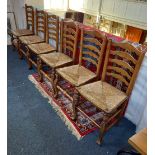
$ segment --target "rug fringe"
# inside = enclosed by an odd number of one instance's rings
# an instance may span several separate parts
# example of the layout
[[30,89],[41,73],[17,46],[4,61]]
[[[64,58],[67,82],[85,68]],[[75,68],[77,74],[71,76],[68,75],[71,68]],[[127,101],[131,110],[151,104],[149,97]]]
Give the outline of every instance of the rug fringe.
[[63,113],[61,109],[54,101],[43,89],[38,83],[32,75],[29,75],[28,78],[34,85],[35,83],[35,86],[39,92],[40,92],[43,97],[48,98],[48,102],[53,108],[59,116],[64,122],[67,127],[75,137],[79,140],[81,140],[83,138],[78,132],[74,126],[68,119],[64,113]]
[[41,94],[44,98],[48,98],[50,103],[51,99],[51,97],[45,92],[35,79],[32,75],[29,75],[28,78],[34,85],[35,83],[35,86],[37,89]]

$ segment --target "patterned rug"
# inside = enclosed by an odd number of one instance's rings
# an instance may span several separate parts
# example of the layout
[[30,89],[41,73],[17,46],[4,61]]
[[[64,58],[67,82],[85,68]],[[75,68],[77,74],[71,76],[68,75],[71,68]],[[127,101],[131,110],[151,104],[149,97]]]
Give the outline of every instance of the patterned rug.
[[[72,105],[69,99],[63,94],[59,91],[58,97],[56,100],[53,96],[52,91],[52,86],[50,82],[45,78],[44,78],[43,82],[39,82],[37,73],[33,74],[28,76],[30,77],[28,77],[30,81],[35,84],[36,88],[40,91],[43,96],[49,99],[49,102],[50,104],[55,110],[60,117],[65,123],[68,128],[72,133],[72,134],[76,136],[78,140],[79,140],[86,135],[97,129],[96,125],[85,116],[84,114],[79,111],[78,111],[77,115],[77,119],[76,121],[72,121],[71,117],[72,115]],[[87,101],[85,101],[80,105],[80,109],[86,113],[92,119],[99,124],[101,123],[103,117],[103,113],[101,112],[89,102]],[[70,86],[67,82],[63,81],[61,81],[61,84],[68,90]]]

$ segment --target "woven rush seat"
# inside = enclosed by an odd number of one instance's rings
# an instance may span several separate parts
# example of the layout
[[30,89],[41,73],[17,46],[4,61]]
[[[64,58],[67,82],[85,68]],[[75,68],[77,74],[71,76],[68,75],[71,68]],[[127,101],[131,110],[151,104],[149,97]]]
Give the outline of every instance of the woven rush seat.
[[44,42],[44,40],[38,36],[36,35],[32,35],[34,36],[23,36],[19,38],[22,43],[23,41],[23,43],[28,45],[29,44],[37,43]]
[[22,36],[31,35],[34,33],[30,30],[28,29],[15,29],[17,30],[12,30],[12,34],[18,37]]
[[59,67],[65,64],[69,63],[73,61],[70,57],[60,52],[52,52],[54,53],[44,54],[40,55],[40,58],[47,64],[51,67],[54,68]]
[[31,49],[29,50],[31,50],[36,54],[41,54],[49,52],[56,51],[56,48],[55,48],[50,45],[46,43],[41,43],[37,44],[32,44],[27,46]]
[[63,77],[65,79],[71,83],[72,85],[79,86],[83,84],[92,79],[96,78],[96,74],[92,72],[86,68],[82,66],[78,65],[74,65],[72,66],[66,67],[57,69],[57,73]]
[[127,99],[127,95],[123,92],[114,87],[106,82],[98,81],[76,88],[80,93],[83,96],[91,102],[97,107],[102,110],[109,113],[113,111],[115,109],[122,103]]

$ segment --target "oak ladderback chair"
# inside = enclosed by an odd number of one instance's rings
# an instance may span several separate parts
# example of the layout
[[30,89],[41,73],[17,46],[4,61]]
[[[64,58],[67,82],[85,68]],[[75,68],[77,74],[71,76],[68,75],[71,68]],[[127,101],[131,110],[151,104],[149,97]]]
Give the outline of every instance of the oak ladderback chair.
[[32,6],[27,6],[25,3],[26,20],[26,28],[28,29],[32,29],[33,35],[34,33],[34,10]]
[[[24,36],[33,35],[34,33],[34,10],[32,6],[27,6],[29,5],[25,4],[25,8],[26,20],[26,29],[16,29],[14,32],[12,29],[11,33],[12,31],[11,40],[12,44],[15,48],[15,46],[18,47],[18,38],[22,36]],[[15,41],[16,39],[16,43]]]
[[[44,42],[46,41],[46,12],[45,12],[42,10],[38,10],[36,9],[36,35],[26,36],[19,37],[19,57],[22,58],[24,54],[27,58],[28,61],[29,59],[29,53],[27,53],[28,49],[28,45],[33,44]],[[22,47],[23,45],[26,49],[27,50],[23,50]]]
[[[33,64],[36,68],[37,66],[37,61],[35,61],[34,56],[36,57],[37,56],[41,54],[50,53],[56,51],[58,51],[59,35],[59,17],[55,15],[52,15],[46,14],[46,33],[47,31],[46,38],[46,42],[41,43],[33,44],[28,45],[28,49],[30,50],[26,51],[30,54],[28,54],[29,56],[29,66],[31,69],[32,65]],[[42,30],[40,26],[38,26],[38,30]],[[31,59],[31,54],[33,54],[33,56]],[[53,45],[55,42],[55,46]]]
[[[126,42],[127,43],[119,43],[113,42],[109,39],[107,47],[105,60],[103,69],[102,78],[100,81],[94,82],[77,88],[78,91],[80,95],[90,102],[101,111],[103,112],[103,121],[99,124],[95,124],[100,128],[99,137],[97,140],[97,144],[101,144],[103,137],[104,132],[107,130],[119,120],[123,114],[126,108],[128,100],[132,90],[139,70],[143,59],[145,54],[145,53],[139,50],[130,44]],[[120,85],[117,89],[117,81],[119,81],[119,85],[121,82],[121,88]],[[115,82],[111,82],[111,77]]]
[[[61,30],[60,47],[60,52],[55,52],[44,54],[39,55],[38,60],[38,65],[37,65],[39,77],[41,82],[43,78],[43,75],[47,77],[51,82],[53,86],[53,84],[55,77],[55,69],[58,68],[66,66],[71,65],[74,63],[75,55],[77,47],[77,39],[79,32],[79,28],[77,23],[68,21],[62,20],[60,26],[61,24]],[[49,70],[53,71],[48,73],[48,72],[44,70],[43,65],[44,64],[49,67]],[[55,88],[53,88],[53,91],[55,91]]]
[[55,42],[55,46],[57,52],[58,51],[59,39],[59,17],[55,15],[49,15],[48,13],[47,18],[47,43],[49,43],[50,39],[54,41]]
[[[104,55],[107,42],[107,40],[106,36],[97,31],[93,31],[83,30],[82,28],[81,33],[80,53],[79,59],[79,63],[78,65],[74,65],[67,67],[57,69],[57,77],[55,81],[55,89],[58,89],[54,92],[56,92],[55,96],[57,96],[59,90],[66,94],[72,102],[73,108],[73,119],[77,118],[76,117],[74,110],[75,112],[75,103],[76,105],[75,97],[70,95],[67,95],[67,92],[61,88],[61,87],[59,84],[59,78],[61,78],[68,82],[75,88],[90,82],[97,80],[99,77],[99,73],[101,65]],[[94,71],[94,73],[91,69],[91,68],[95,68]]]
[[98,77],[101,65],[102,60],[104,55],[104,52],[106,45],[107,40],[106,37],[99,32],[95,31],[81,30],[80,52],[79,60],[79,63],[80,64],[58,69],[57,71],[65,78],[69,78],[73,85],[74,84],[75,86],[79,86],[83,84],[84,84],[90,80],[91,80]]

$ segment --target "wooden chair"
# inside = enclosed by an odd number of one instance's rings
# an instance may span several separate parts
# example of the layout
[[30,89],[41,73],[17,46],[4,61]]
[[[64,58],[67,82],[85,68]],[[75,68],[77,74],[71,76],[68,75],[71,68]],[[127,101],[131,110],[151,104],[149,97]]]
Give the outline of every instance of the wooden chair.
[[[29,68],[33,67],[32,66],[32,63],[36,68],[37,66],[37,61],[33,60],[34,55],[35,56],[38,56],[40,54],[49,53],[54,51],[58,51],[59,35],[59,17],[55,15],[51,15],[47,14],[46,17],[46,30],[47,32],[46,43],[44,43],[32,44],[28,45],[27,55],[28,55]],[[54,41],[55,43],[55,48],[54,46],[49,44],[49,41]],[[31,57],[31,54],[33,54],[33,57]]]
[[22,36],[24,36],[33,35],[34,33],[34,10],[32,6],[27,6],[29,5],[25,4],[25,8],[26,20],[26,29],[16,29],[14,32],[12,29],[11,34],[11,42],[13,46],[18,48],[18,38]]
[[[103,120],[101,124],[94,122],[99,129],[100,129],[99,134],[97,141],[98,144],[101,144],[103,137],[104,132],[106,131],[112,126],[120,119],[124,112],[127,105],[128,100],[132,90],[140,67],[145,53],[137,49],[130,44],[128,43],[120,43],[112,42],[110,39],[108,42],[106,53],[105,61],[103,69],[102,78],[100,81],[94,82],[77,88],[78,91],[77,98],[78,99],[79,94],[89,101],[102,112],[103,112]],[[120,83],[121,81],[121,87],[119,86],[118,88],[118,82]],[[77,107],[77,109],[81,111],[81,109]]]
[[[54,52],[46,54],[43,54],[39,55],[37,63],[38,73],[40,77],[40,81],[42,81],[43,77],[43,75],[47,77],[52,84],[52,86],[55,78],[55,69],[61,67],[69,65],[71,65],[74,63],[76,51],[77,49],[77,38],[79,33],[79,29],[78,24],[72,21],[68,21],[62,20],[61,23],[61,31],[60,48],[60,52]],[[44,64],[49,67],[52,72],[49,73],[43,69],[43,64]],[[55,91],[55,89],[52,90]]]
[[36,8],[36,35],[27,36],[23,36],[19,37],[19,48],[18,46],[19,52],[18,50],[20,59],[22,59],[23,55],[26,56],[28,62],[29,64],[29,55],[27,55],[28,45],[38,43],[45,42],[46,40],[46,13],[42,10],[37,10]]
[[[64,87],[60,85],[62,84],[59,84],[61,80],[59,79],[61,78],[68,82],[74,87],[74,88],[85,84],[96,80],[99,78],[100,69],[101,65],[103,59],[106,46],[107,42],[107,40],[106,36],[95,30],[83,30],[82,28],[81,33],[81,37],[79,63],[78,65],[73,65],[68,67],[60,68],[56,70],[57,74],[54,84],[55,92],[55,96],[56,98],[58,94],[58,90],[62,91],[72,102],[73,114],[72,120],[76,119],[75,107],[76,101],[76,96],[72,96],[67,92],[69,91],[62,88]],[[93,68],[95,68],[94,72],[90,69]],[[91,66],[91,68],[88,67]]]

